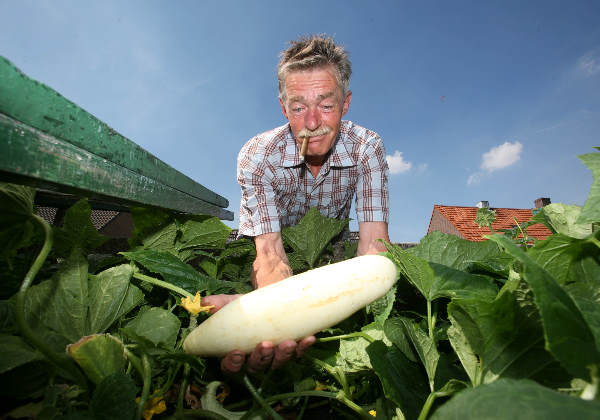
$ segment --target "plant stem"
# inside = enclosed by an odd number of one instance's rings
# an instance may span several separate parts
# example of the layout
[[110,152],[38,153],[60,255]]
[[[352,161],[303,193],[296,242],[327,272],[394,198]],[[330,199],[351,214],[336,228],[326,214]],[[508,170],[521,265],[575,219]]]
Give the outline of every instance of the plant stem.
[[183,411],[183,404],[185,395],[189,383],[189,379],[190,367],[187,363],[184,366],[183,375],[183,379],[180,387],[177,404],[175,412],[176,417],[179,417]]
[[243,381],[245,385],[257,403],[271,416],[276,420],[285,420],[265,401],[255,389],[247,375],[245,374],[243,377]]
[[149,358],[144,352],[141,357],[141,361],[143,374],[142,375],[143,383],[142,392],[140,398],[136,415],[136,419],[139,420],[142,418],[145,406],[148,399],[150,393],[151,377],[151,367]]
[[175,368],[172,372],[167,379],[167,380],[163,386],[162,386],[158,392],[161,395],[165,395],[171,387],[180,369],[182,364],[178,363],[175,367]]
[[306,409],[309,398],[308,397],[304,397],[303,403],[300,411],[296,419],[297,420],[301,420],[303,416]]
[[266,398],[265,402],[269,403],[285,399],[304,396],[307,397],[322,397],[331,399],[335,399],[354,411],[362,418],[372,420],[373,418],[370,414],[348,398],[346,396],[342,391],[335,393],[336,392],[318,391],[299,391],[297,392],[293,392],[280,394]]
[[372,420],[373,418],[372,416],[358,405],[352,401],[348,398],[347,397],[343,391],[339,391],[336,396],[336,399],[344,404],[360,415],[360,417],[364,419],[368,419]]
[[125,354],[130,363],[133,367],[139,374],[142,379],[143,379],[144,375],[144,371],[141,360],[133,353],[126,347],[125,348]]
[[438,312],[433,312],[432,309],[432,304],[431,300],[427,300],[427,309],[428,329],[428,333],[429,337],[433,342],[434,338],[434,332],[436,320],[436,313]]
[[152,277],[139,273],[133,273],[133,277],[138,279],[158,286],[172,291],[186,297],[194,298],[194,295],[187,291],[179,287],[172,284]]
[[351,333],[342,335],[326,337],[321,338],[317,338],[316,341],[321,343],[326,342],[338,340],[352,338],[361,337],[365,339],[371,343],[375,340],[367,334],[363,332],[353,332],[355,333]]
[[44,219],[36,215],[31,216],[42,226],[45,236],[44,244],[27,273],[16,296],[16,320],[23,337],[32,344],[52,363],[64,374],[73,379],[82,389],[87,390],[88,387],[86,378],[72,360],[65,354],[57,353],[35,334],[27,323],[25,316],[25,295],[27,290],[31,285],[37,274],[43,265],[53,245],[53,235],[51,227]]
[[435,392],[431,392],[427,398],[425,404],[424,404],[420,413],[417,420],[426,420],[430,410],[434,402],[436,397],[436,393]]
[[227,418],[215,412],[209,410],[201,409],[189,409],[181,411],[181,417],[173,416],[175,418],[184,418],[188,417],[204,419],[224,420],[228,420]]
[[593,236],[589,238],[588,241],[592,243],[598,247],[599,249],[600,247],[600,241],[594,237]]
[[334,367],[319,359],[306,355],[303,357],[305,357],[312,361],[316,365],[323,369],[328,373],[333,376],[336,381],[342,386],[344,392],[349,393],[349,391],[346,379],[344,372],[337,367]]

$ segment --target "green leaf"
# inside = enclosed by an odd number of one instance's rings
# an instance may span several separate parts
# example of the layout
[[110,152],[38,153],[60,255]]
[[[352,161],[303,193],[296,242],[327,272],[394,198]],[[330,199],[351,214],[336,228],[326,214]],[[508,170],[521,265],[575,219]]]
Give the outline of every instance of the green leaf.
[[[600,253],[597,246],[588,239],[579,239],[560,234],[556,234],[536,243],[535,246],[528,250],[528,255],[545,270],[549,272],[561,284],[577,281],[580,282],[587,282],[600,278]],[[600,231],[594,234],[591,238],[600,238]]]
[[481,242],[471,242],[453,235],[445,234],[438,231],[434,231],[425,236],[416,247],[410,248],[406,251],[429,262],[438,263],[460,270],[465,270],[473,261],[485,261],[492,257],[499,255],[501,252],[495,244],[489,241]]
[[430,301],[441,297],[456,298],[474,298],[488,300],[494,299],[498,292],[498,290],[493,280],[488,277],[472,274],[436,263],[430,263],[435,275],[434,281],[427,297]]
[[55,228],[55,235],[54,249],[57,254],[64,257],[70,254],[73,249],[77,249],[84,254],[102,245],[108,238],[98,233],[91,220],[91,209],[87,199],[82,199],[68,209],[65,214],[64,223],[62,228]]
[[224,248],[231,229],[222,222],[217,217],[205,216],[195,216],[192,219],[185,221],[181,227],[182,237],[180,238],[178,248],[181,249],[191,248],[208,249],[222,249]]
[[21,337],[12,335],[0,334],[0,348],[2,348],[2,357],[0,357],[0,374],[4,373],[15,368],[35,360],[40,360],[44,357],[39,352],[27,344]]
[[144,249],[162,252],[169,252],[175,255],[179,256],[179,253],[175,246],[176,239],[179,233],[179,224],[176,222],[172,222],[153,232],[146,235],[142,240],[142,248]]
[[485,207],[478,209],[476,214],[475,223],[481,227],[491,227],[493,222],[496,220],[496,211]]
[[410,283],[413,284],[426,299],[430,296],[430,292],[432,288],[435,277],[434,271],[427,262],[423,259],[405,251],[401,247],[385,243],[391,258],[399,268],[401,275],[405,276]]
[[18,249],[31,245],[33,240],[34,226],[31,221],[34,209],[33,207],[35,190],[24,186],[0,182],[0,258],[8,260],[15,256]]
[[95,420],[129,420],[133,419],[137,406],[136,401],[137,387],[132,378],[124,374],[114,374],[103,379],[95,389],[90,402],[90,410]]
[[229,291],[229,285],[225,282],[220,281],[202,274],[197,271],[190,265],[183,262],[173,255],[167,252],[160,252],[152,250],[141,250],[137,251],[120,253],[130,260],[140,264],[150,271],[161,275],[165,281],[184,289],[193,294],[197,292],[212,294],[219,292]]
[[586,283],[582,282],[574,283],[565,286],[565,289],[581,312],[582,315],[592,332],[594,336],[597,349],[600,349],[600,277],[596,277],[596,283]]
[[373,369],[382,383],[385,396],[396,404],[402,411],[405,415],[407,419],[416,419],[429,394],[427,381],[422,372],[420,366],[407,359],[402,352],[393,347],[389,348],[381,341],[376,341],[368,346],[366,350],[370,358]]
[[133,222],[133,232],[128,241],[130,246],[134,246],[142,243],[145,238],[151,234],[159,230],[172,221],[169,213],[159,209],[154,208],[138,207],[132,206],[130,209],[131,215]]
[[77,363],[94,384],[98,384],[110,375],[117,373],[124,373],[126,364],[125,349],[122,342],[109,334],[98,334],[84,337],[74,344],[67,345],[67,352]]
[[397,288],[394,285],[385,295],[368,305],[366,308],[367,313],[373,314],[375,323],[383,327],[385,321],[389,316],[394,306]]
[[552,203],[542,208],[541,211],[548,222],[551,226],[553,231],[573,238],[583,239],[592,233],[592,228],[591,224],[582,224],[576,223],[583,207],[575,205],[570,205],[559,203]]
[[282,236],[285,243],[290,245],[295,251],[300,253],[309,264],[310,268],[314,268],[318,259],[331,240],[341,233],[349,225],[349,219],[339,220],[322,216],[316,207],[312,207],[309,211],[300,221],[296,226],[283,228],[282,231]]
[[218,262],[216,257],[211,254],[207,252],[201,251],[196,251],[196,255],[201,257],[197,264],[209,277],[217,278],[218,274]]
[[125,326],[124,331],[146,340],[156,347],[160,347],[170,349],[174,347],[178,336],[181,323],[175,315],[168,311],[157,307],[153,307],[139,315]]
[[26,322],[34,328],[43,325],[66,338],[70,342],[74,342],[88,334],[88,321],[87,317],[88,301],[87,260],[77,252],[62,263],[58,271],[52,278],[31,287],[26,291],[24,305]]
[[506,254],[500,254],[498,255],[489,257],[483,261],[476,261],[470,262],[466,268],[466,271],[475,274],[489,275],[503,279],[507,278],[512,264],[514,260],[514,258]]
[[427,333],[423,331],[417,323],[407,318],[400,318],[407,336],[408,336],[422,363],[425,367],[429,381],[430,391],[435,391],[435,380],[437,367],[440,356],[436,347],[435,341],[429,337]]
[[536,304],[539,309],[544,328],[546,346],[569,372],[575,376],[584,379],[589,378],[588,366],[600,363],[600,354],[595,344],[594,335],[581,312],[572,299],[550,274],[508,239],[495,234],[490,239],[503,246],[507,252],[519,259],[523,264],[523,271],[522,276],[533,292]]
[[511,283],[506,285],[494,301],[471,299],[455,299],[447,307],[449,317],[452,324],[448,331],[449,339],[471,381],[474,385],[493,382],[501,377],[528,378],[536,374],[554,361],[553,357],[544,349],[543,331],[535,307],[527,302],[527,297]]
[[403,322],[401,317],[396,317],[392,318],[388,318],[384,324],[384,332],[386,337],[412,362],[417,362],[417,356],[414,351],[406,334]]
[[19,330],[16,324],[15,308],[12,300],[0,300],[0,333],[4,334],[9,333],[15,333]]
[[600,404],[596,401],[585,401],[581,399],[556,392],[529,380],[518,380],[502,379],[492,384],[466,389],[460,392],[433,413],[432,420],[485,419],[489,420],[524,419],[538,419],[542,420],[565,419],[590,420],[600,418]]
[[26,186],[2,182],[0,182],[0,213],[18,214],[28,217],[34,214],[34,205],[35,189]]
[[597,153],[592,153],[578,156],[579,158],[592,172],[594,180],[591,187],[590,192],[582,210],[577,220],[579,224],[600,222],[600,153],[596,152]]
[[435,263],[428,263],[423,259],[403,250],[399,246],[386,244],[392,259],[399,267],[401,272],[421,293],[429,302],[441,297],[454,297],[492,299],[497,295],[497,289],[492,279],[458,270],[450,267]]
[[[355,338],[345,339],[340,340],[339,352],[336,356],[336,366],[340,367],[345,372],[352,373],[371,370],[372,366],[368,355],[365,348],[372,342],[360,336]],[[384,332],[373,323],[363,327],[362,331],[375,340],[379,340],[384,339]]]
[[[246,412],[233,412],[225,409],[222,405],[217,399],[217,391],[220,387],[222,383],[219,381],[213,381],[208,383],[205,390],[202,394],[201,399],[202,408],[205,410],[216,413],[224,418],[233,420],[242,418]],[[259,417],[253,416],[247,420],[254,420]]]
[[89,329],[90,333],[101,333],[107,330],[118,318],[127,313],[143,301],[144,296],[141,290],[129,282],[133,273],[133,268],[127,264],[123,264],[104,271],[95,276],[91,276],[89,280]]

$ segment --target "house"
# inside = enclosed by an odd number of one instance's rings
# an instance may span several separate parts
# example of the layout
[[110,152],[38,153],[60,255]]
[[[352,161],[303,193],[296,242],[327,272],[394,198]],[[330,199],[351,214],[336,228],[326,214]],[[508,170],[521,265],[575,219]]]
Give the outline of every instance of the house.
[[[488,201],[480,201],[477,205],[472,207],[460,206],[451,206],[435,204],[433,210],[427,233],[435,231],[440,231],[447,234],[451,234],[470,241],[477,242],[487,240],[483,237],[492,233],[488,227],[479,227],[475,222],[476,215],[479,208],[486,207],[495,211],[496,219],[492,224],[492,228],[496,233],[503,229],[511,229],[516,225],[515,218],[519,224],[530,220],[533,216],[532,209],[498,208],[490,208]],[[527,230],[527,234],[531,237],[538,239],[544,239],[553,233],[542,224],[536,224],[531,226]],[[534,201],[535,208],[540,208],[551,203],[549,198],[539,198]]]

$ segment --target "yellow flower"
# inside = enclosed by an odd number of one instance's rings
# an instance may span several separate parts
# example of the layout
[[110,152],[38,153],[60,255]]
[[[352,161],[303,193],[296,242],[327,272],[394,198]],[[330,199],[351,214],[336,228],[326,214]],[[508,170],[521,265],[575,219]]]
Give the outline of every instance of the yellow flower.
[[[158,396],[152,398],[147,401],[144,408],[143,415],[144,420],[151,420],[154,414],[159,414],[166,411],[166,404],[163,396]],[[140,402],[140,397],[136,397],[136,402]]]
[[228,389],[223,389],[223,391],[217,395],[216,394],[216,398],[219,402],[223,403],[225,399],[229,394],[229,393]]
[[314,389],[316,391],[321,391],[326,390],[328,389],[327,385],[324,384],[319,382],[320,381],[316,381],[316,385]]
[[201,299],[200,292],[197,292],[194,298],[187,297],[181,299],[181,304],[190,314],[195,315],[201,312],[208,312],[215,305],[205,306],[201,306]]
[[374,410],[370,410],[369,413],[371,416],[376,417],[376,411]]

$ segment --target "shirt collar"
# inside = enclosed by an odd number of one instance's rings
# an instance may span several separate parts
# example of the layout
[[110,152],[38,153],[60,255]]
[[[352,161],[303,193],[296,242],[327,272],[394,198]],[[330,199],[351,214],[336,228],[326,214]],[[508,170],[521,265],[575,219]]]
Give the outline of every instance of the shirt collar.
[[[333,151],[325,164],[331,167],[348,167],[355,166],[356,162],[352,158],[351,148],[349,144],[347,146],[346,142],[347,138],[346,129],[347,121],[342,121],[339,134],[334,145]],[[292,167],[300,165],[304,163],[304,159],[300,155],[300,151],[292,133],[291,128],[288,122],[285,137],[284,148],[281,160],[281,167]]]

